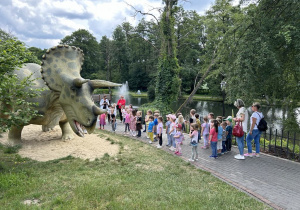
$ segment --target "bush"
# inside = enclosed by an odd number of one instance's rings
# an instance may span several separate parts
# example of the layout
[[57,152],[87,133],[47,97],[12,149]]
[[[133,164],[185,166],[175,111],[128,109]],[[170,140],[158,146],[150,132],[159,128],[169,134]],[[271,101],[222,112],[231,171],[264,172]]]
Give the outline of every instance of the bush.
[[93,93],[96,94],[109,94],[109,89],[95,89]]
[[150,102],[154,101],[155,97],[155,87],[151,85],[148,89],[147,95],[148,93],[148,98]]

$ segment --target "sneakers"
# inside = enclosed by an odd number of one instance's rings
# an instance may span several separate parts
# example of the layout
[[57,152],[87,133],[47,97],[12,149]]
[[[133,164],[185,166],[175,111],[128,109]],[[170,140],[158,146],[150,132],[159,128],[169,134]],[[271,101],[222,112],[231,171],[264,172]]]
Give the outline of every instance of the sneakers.
[[159,148],[163,148],[161,147],[163,146],[157,145],[158,150]]
[[147,142],[150,144],[152,144],[152,141]]
[[254,157],[256,155],[252,153],[247,153],[243,155],[246,157]]
[[260,154],[258,153],[256,153],[255,157],[259,158],[260,156]]
[[176,150],[176,147],[175,149],[172,145],[169,149],[169,150],[174,151]]
[[151,138],[147,136],[147,139]]
[[234,158],[240,160],[244,160],[246,158],[244,156],[246,155],[243,156],[239,154],[237,155],[235,155]]
[[188,159],[188,161],[193,162],[196,160],[190,159]]
[[207,149],[207,147],[205,146],[200,147],[203,149]]
[[208,157],[216,159],[217,157],[218,156],[214,156],[212,155]]

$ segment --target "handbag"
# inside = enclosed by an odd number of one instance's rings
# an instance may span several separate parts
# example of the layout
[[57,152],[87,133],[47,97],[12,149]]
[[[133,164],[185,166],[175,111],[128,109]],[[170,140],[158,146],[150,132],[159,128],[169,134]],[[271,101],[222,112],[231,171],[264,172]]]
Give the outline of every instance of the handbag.
[[232,134],[233,132],[233,136],[240,137],[241,137],[245,134],[244,133],[242,125],[242,121],[241,123],[238,119],[238,123],[234,126],[233,130]]

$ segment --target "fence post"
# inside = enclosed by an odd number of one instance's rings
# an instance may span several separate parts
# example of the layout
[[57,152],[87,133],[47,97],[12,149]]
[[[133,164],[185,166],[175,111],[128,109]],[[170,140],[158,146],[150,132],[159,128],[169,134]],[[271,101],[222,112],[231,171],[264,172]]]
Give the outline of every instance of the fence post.
[[276,151],[277,141],[276,143],[277,139],[277,128],[275,131],[275,139],[274,152],[275,156],[276,155]]
[[283,143],[282,140],[283,142],[283,137],[284,133],[282,128],[281,144],[281,148],[280,157],[282,157],[282,156],[283,146],[282,148]]
[[289,142],[289,130],[288,132],[287,145],[287,158],[289,159],[291,158],[288,158],[289,150],[288,146]]
[[296,139],[296,133],[294,133],[294,137],[293,150],[293,157],[295,160],[295,153]]
[[269,151],[270,153],[271,144],[271,140],[272,130],[271,132],[272,129],[270,127],[269,138]]
[[264,151],[266,151],[265,147],[266,135],[267,132],[265,130],[264,135]]

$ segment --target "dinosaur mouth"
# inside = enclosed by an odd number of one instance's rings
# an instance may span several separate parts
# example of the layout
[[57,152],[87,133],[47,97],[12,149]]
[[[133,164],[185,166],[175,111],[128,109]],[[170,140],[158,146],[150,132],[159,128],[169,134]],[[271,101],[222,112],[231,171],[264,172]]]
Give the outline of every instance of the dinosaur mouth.
[[80,123],[75,120],[74,121],[75,127],[77,130],[76,134],[80,136],[80,137],[84,137],[84,135],[85,131],[84,130],[86,129],[84,129]]

